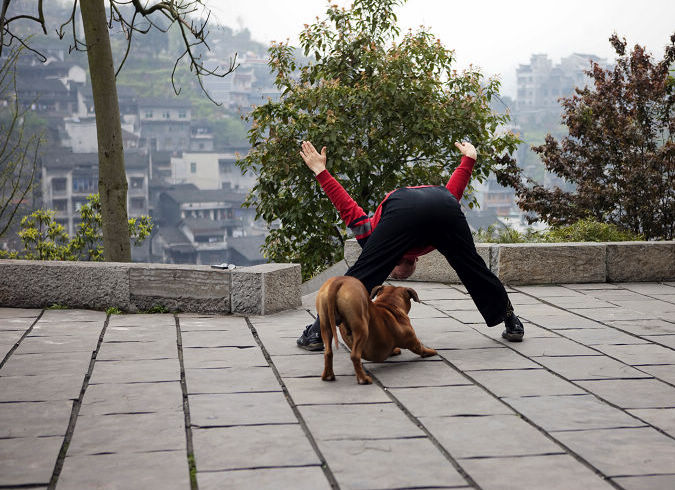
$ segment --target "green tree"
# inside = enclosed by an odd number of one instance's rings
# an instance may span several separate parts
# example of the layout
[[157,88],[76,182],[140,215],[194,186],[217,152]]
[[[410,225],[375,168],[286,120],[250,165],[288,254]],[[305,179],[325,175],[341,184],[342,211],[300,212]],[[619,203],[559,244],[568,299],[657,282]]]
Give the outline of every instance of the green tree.
[[557,187],[549,189],[530,179],[523,181],[515,173],[509,177],[509,183],[516,188],[518,203],[523,210],[533,213],[532,220],[541,219],[553,225],[571,224],[583,218],[612,224],[648,239],[672,239],[675,234],[675,80],[670,70],[675,61],[675,33],[666,47],[663,59],[657,62],[638,44],[627,54],[625,41],[614,35],[609,39],[618,56],[614,69],[604,69],[594,63],[588,73],[592,83],[583,89],[577,88],[572,97],[562,99],[562,120],[570,133],[559,140],[547,134],[544,145],[532,148],[541,158],[547,170],[575,186],[575,191],[567,192]]
[[270,260],[300,262],[305,278],[342,258],[342,242],[346,236],[337,213],[299,157],[300,141],[309,139],[319,148],[325,145],[328,150],[328,168],[362,207],[372,212],[387,192],[401,186],[427,184],[444,184],[461,158],[453,142],[466,139],[477,145],[480,156],[473,177],[480,182],[502,161],[513,167],[513,161],[503,155],[514,151],[519,140],[511,133],[498,134],[498,126],[508,120],[507,116],[494,114],[489,108],[490,100],[498,94],[499,81],[485,78],[474,68],[458,73],[452,66],[454,53],[427,31],[408,32],[400,38],[394,11],[400,0],[355,0],[350,9],[329,6],[325,19],[305,27],[300,36],[302,50],[316,60],[297,67],[293,48],[287,44],[273,44],[269,50],[271,68],[283,97],[258,107],[251,113],[252,127],[248,135],[253,150],[238,163],[243,170],[256,172],[258,179],[245,204],[257,206],[257,214],[269,224],[278,223],[266,239],[263,251]]

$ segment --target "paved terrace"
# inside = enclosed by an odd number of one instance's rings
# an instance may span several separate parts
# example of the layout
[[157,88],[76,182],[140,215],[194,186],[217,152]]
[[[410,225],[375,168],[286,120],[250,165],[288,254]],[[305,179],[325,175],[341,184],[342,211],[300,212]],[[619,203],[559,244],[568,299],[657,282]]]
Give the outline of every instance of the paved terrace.
[[[580,488],[675,489],[675,283],[671,283],[579,284],[511,288],[511,298],[526,325],[526,340],[521,344],[502,343],[500,327],[487,329],[462,287],[431,283],[413,283],[424,303],[413,307],[411,318],[420,338],[441,354],[421,361],[408,352],[388,363],[366,365],[376,381],[372,386],[358,386],[345,348],[336,355],[336,383],[321,382],[322,354],[302,352],[293,345],[301,327],[313,319],[305,308],[263,317],[176,315],[112,315],[86,310],[0,309],[0,488],[12,488],[115,489],[331,488]],[[309,309],[314,298],[304,298]]]

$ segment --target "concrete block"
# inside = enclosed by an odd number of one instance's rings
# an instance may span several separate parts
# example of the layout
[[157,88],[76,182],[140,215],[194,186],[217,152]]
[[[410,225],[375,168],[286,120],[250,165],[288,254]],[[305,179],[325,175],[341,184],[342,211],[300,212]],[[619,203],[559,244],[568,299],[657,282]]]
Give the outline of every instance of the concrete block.
[[611,282],[656,281],[675,280],[675,241],[642,242],[611,242],[606,244],[607,250],[607,280]]
[[231,282],[231,312],[241,314],[255,314],[264,315],[287,309],[295,308],[301,306],[301,267],[297,264],[270,263],[249,267],[239,268],[232,271]]
[[[407,280],[414,281],[452,283],[460,283],[458,276],[442,254],[436,250],[419,257],[416,270]],[[345,242],[345,248],[344,253],[347,264],[352,265],[356,262],[361,252],[361,248],[355,239],[350,239]],[[483,243],[477,243],[476,246],[478,252],[488,266],[490,265],[490,254],[492,245]]]
[[604,282],[606,278],[605,262],[606,256],[606,246],[602,243],[533,243],[531,244],[500,244],[495,258],[493,270],[504,283],[511,284],[536,284]]
[[129,308],[128,264],[108,262],[32,261],[20,260],[0,260],[0,305],[4,306],[37,308],[49,306],[56,303],[66,305],[72,308],[103,308],[114,306],[125,310]]
[[228,313],[230,309],[230,289],[231,271],[213,269],[208,266],[187,265],[151,264],[130,264],[129,273],[129,292],[131,305],[138,310],[147,310],[155,306],[162,306],[173,311],[212,313]]

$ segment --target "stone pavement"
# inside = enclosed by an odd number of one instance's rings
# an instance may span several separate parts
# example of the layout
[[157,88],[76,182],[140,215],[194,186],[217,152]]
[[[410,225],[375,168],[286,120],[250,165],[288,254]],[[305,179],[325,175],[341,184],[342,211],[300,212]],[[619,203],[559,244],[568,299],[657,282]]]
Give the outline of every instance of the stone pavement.
[[500,327],[487,329],[462,287],[431,283],[406,283],[416,288],[424,304],[415,304],[410,314],[419,337],[441,355],[422,360],[408,352],[383,364],[365,364],[376,384],[357,386],[346,348],[336,352],[336,383],[321,382],[322,354],[304,352],[293,345],[302,327],[309,322],[312,298],[306,297],[306,308],[263,317],[179,315],[111,315],[87,310],[36,310],[0,308],[0,488],[118,489],[333,488],[391,489],[396,488],[675,489],[675,283],[575,284],[510,288],[510,297],[526,326],[526,340],[520,344],[502,343]]

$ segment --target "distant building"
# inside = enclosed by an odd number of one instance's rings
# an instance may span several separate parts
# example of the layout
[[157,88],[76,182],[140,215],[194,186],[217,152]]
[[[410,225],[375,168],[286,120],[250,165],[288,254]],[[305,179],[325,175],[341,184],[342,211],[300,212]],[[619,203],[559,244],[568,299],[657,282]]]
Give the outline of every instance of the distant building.
[[[63,225],[70,235],[74,235],[80,222],[79,210],[87,201],[88,195],[98,193],[98,153],[74,153],[68,149],[58,152],[50,152],[42,156],[40,163],[42,171],[41,181],[42,187],[42,202],[44,207],[55,211],[55,221]],[[126,152],[125,160],[128,188],[127,205],[129,217],[135,217],[148,214],[148,161],[145,155],[134,152]]]
[[244,245],[254,240],[236,240],[244,237],[251,226],[255,215],[254,211],[240,207],[246,195],[223,190],[201,190],[191,184],[175,186],[160,193],[157,214],[159,226],[151,242],[153,260],[169,263],[184,263],[207,264],[230,262],[239,265],[250,265],[257,260],[265,261],[260,257],[244,250]]
[[588,79],[584,72],[590,69],[592,61],[604,67],[608,66],[606,59],[590,54],[575,53],[569,56],[562,58],[560,64],[554,65],[551,59],[545,54],[532,54],[529,64],[520,64],[516,71],[517,77],[517,114],[519,122],[540,123],[548,116],[558,117],[560,113],[560,107],[559,98],[572,95],[575,87],[581,88],[588,83]]
[[140,98],[138,102],[138,108],[140,131],[139,148],[151,151],[181,151],[188,148],[191,134],[191,104],[187,100],[175,98]]
[[[251,189],[255,183],[257,177],[250,173],[245,176],[235,163],[237,158],[236,151],[225,153],[203,152],[184,152],[171,158],[171,180],[173,184],[193,184],[200,189],[210,190],[215,189],[231,189],[237,191],[246,191]],[[246,152],[247,148],[241,148],[242,152]]]

